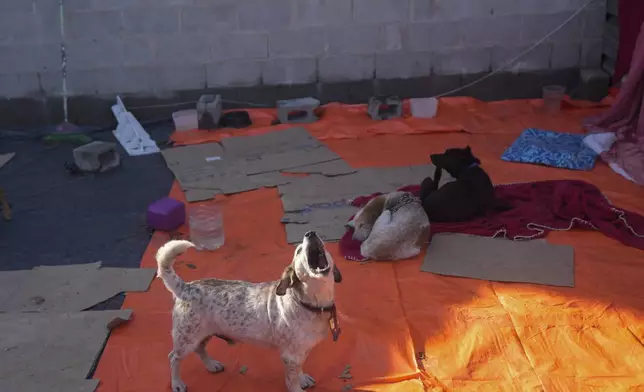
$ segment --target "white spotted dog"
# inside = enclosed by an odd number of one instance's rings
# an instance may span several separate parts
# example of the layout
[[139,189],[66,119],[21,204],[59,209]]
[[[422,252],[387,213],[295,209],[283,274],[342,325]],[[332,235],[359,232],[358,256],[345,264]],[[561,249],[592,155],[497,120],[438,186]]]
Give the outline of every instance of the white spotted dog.
[[180,361],[192,352],[197,353],[209,371],[214,373],[223,371],[224,365],[208,356],[205,344],[214,336],[232,342],[238,341],[255,343],[277,348],[285,365],[286,386],[289,392],[300,392],[315,385],[314,378],[302,372],[302,365],[313,347],[328,336],[330,325],[335,340],[339,331],[334,300],[334,284],[341,282],[342,277],[331,256],[326,250],[323,242],[315,232],[307,232],[301,244],[297,246],[291,263],[284,271],[280,280],[266,283],[255,283],[214,279],[205,279],[185,283],[175,272],[172,267],[176,257],[195,245],[188,241],[178,240],[168,242],[157,251],[158,275],[175,298],[172,335],[174,348],[169,355],[172,387],[172,392],[185,392],[187,388],[180,378]]

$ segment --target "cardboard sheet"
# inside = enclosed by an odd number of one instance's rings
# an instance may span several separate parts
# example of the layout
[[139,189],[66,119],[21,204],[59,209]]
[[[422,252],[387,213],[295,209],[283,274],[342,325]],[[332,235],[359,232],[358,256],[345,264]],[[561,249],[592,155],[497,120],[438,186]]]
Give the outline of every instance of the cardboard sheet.
[[[337,175],[353,172],[349,166],[336,154],[321,143],[303,128],[293,128],[282,131],[263,135],[244,137],[233,137],[225,139],[220,143],[212,143],[168,149],[162,152],[168,166],[181,185],[189,202],[208,200],[219,194],[235,194],[263,187],[273,187],[286,184],[290,181],[288,177],[279,175],[280,171],[293,170],[297,173],[307,173],[307,166],[314,173]],[[327,163],[327,166],[315,166]]]
[[[345,204],[355,197],[377,192],[390,192],[408,184],[421,182],[424,178],[433,173],[434,169],[433,165],[420,165],[416,166],[407,166],[388,168],[369,168],[359,169],[355,173],[337,177],[331,177],[319,175],[311,175],[306,177],[293,179],[290,183],[279,187],[279,191],[284,205],[284,211],[291,212],[304,210],[322,204]],[[443,181],[448,181],[447,177]]]
[[15,153],[6,153],[4,154],[0,154],[0,168],[1,168],[9,162],[15,155]]
[[117,325],[114,321],[125,321],[131,318],[131,310],[120,310],[116,311],[104,311],[54,314],[46,313],[16,313],[0,314],[0,330],[2,334],[0,341],[0,391],[92,391],[96,386],[96,381],[85,380],[99,355],[112,326]]
[[440,234],[434,235],[428,248],[421,270],[442,275],[455,276],[501,282],[516,282],[567,287],[574,287],[574,250],[571,246],[559,245],[552,245],[542,240],[526,241],[513,241],[505,239],[452,234]]
[[312,230],[316,231],[321,238],[326,241],[338,241],[343,235],[346,229],[345,225],[349,219],[358,210],[354,207],[348,205],[344,206],[334,206],[328,209],[319,208],[306,211],[290,213],[286,213],[281,221],[285,224],[285,228],[287,236],[287,241],[290,245],[301,241],[305,233]]
[[[354,197],[377,192],[390,192],[410,183],[419,182],[429,175],[433,175],[434,169],[433,165],[419,165],[388,168],[367,168],[356,170],[354,173],[335,177],[316,175],[293,179],[290,183],[279,186],[285,213],[282,221],[285,225],[288,243],[298,243],[306,231],[315,230],[327,241],[338,241],[345,232],[345,225],[349,218],[358,210],[348,204]],[[441,183],[452,180],[448,174],[444,173]]]
[[301,166],[296,168],[287,169],[281,171],[288,173],[297,173],[318,174],[326,176],[335,176],[355,173],[356,169],[353,168],[340,158],[332,161]]
[[28,271],[16,271],[0,272],[0,312],[71,312],[85,310],[122,292],[135,291],[141,292],[146,291],[155,275],[155,270],[151,268],[146,269],[100,268],[101,262],[96,263],[64,266],[46,267],[38,267]]
[[295,127],[286,130],[268,133],[261,135],[242,137],[232,137],[223,139],[221,142],[226,152],[232,156],[243,158],[251,158],[260,157],[267,154],[277,154],[302,149],[319,147],[323,146],[318,139],[314,137],[304,128]]

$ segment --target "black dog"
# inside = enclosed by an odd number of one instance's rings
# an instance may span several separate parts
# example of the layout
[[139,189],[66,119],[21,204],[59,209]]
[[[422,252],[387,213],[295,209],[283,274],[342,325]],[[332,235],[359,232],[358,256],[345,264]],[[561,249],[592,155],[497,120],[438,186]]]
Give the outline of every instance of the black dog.
[[[432,162],[436,167],[434,178],[428,177],[421,184],[420,196],[423,207],[429,218],[430,222],[464,222],[482,214],[489,209],[496,208],[507,209],[494,196],[494,187],[490,178],[480,166],[480,161],[472,153],[471,149],[468,145],[465,149],[455,148],[448,149],[442,154],[434,154],[430,156]],[[446,170],[455,180],[439,188],[442,170]]]

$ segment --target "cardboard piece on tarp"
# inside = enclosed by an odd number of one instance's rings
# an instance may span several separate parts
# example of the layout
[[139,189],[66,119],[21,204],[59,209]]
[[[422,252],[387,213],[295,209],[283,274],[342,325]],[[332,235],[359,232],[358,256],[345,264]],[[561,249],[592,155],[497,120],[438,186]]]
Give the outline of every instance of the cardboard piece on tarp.
[[326,176],[336,176],[349,174],[357,172],[345,161],[341,159],[336,159],[336,160],[308,165],[282,170],[282,172],[298,174],[318,174]]
[[[346,203],[358,196],[364,196],[378,192],[387,193],[411,184],[418,184],[429,175],[433,175],[434,165],[419,165],[388,168],[370,168],[358,169],[355,173],[334,177],[315,175],[293,179],[290,183],[279,187],[279,191],[282,196],[284,211],[289,212],[304,210],[318,204],[331,203]],[[450,177],[444,172],[441,183],[449,181]]]
[[346,230],[345,226],[349,219],[358,210],[354,207],[348,205],[343,207],[335,207],[328,209],[313,209],[309,211],[286,213],[281,221],[286,224],[285,228],[287,236],[287,242],[291,244],[300,242],[307,231],[315,231],[324,241],[337,241],[343,236]]
[[[432,165],[420,165],[388,168],[368,168],[356,170],[355,173],[336,177],[317,175],[295,178],[288,184],[279,186],[279,191],[281,195],[285,214],[282,220],[286,227],[287,239],[288,243],[295,243],[301,240],[301,236],[307,231],[314,230],[324,236],[324,240],[333,241],[339,240],[346,230],[345,226],[352,215],[358,210],[349,204],[354,197],[368,195],[378,192],[390,192],[405,186],[419,183],[429,175],[433,175],[434,169]],[[441,185],[452,179],[448,174],[444,173]]]
[[9,284],[0,285],[0,312],[69,312],[85,310],[122,292],[147,291],[156,271],[150,268],[145,269],[137,268],[128,269],[124,268],[101,268],[101,262],[96,263],[62,266],[49,266],[37,267],[28,271],[18,271],[0,272],[0,283],[4,282]]
[[65,387],[88,387],[79,391],[91,391],[91,383],[83,383],[96,362],[111,328],[132,318],[130,310],[96,311],[70,313],[10,313],[0,314],[0,330],[2,334],[0,341],[0,391],[27,391],[27,389],[2,388],[3,385],[47,386],[47,388],[33,391],[71,391]]
[[15,155],[15,153],[6,153],[4,154],[0,154],[0,168],[1,168],[9,162]]
[[501,282],[530,283],[545,285],[567,287],[574,287],[574,250],[572,246],[554,245],[539,240],[515,241],[501,238],[482,237],[458,234],[438,234],[433,236],[421,268],[422,271],[443,275],[463,277]]
[[322,144],[307,131],[301,128],[294,128],[262,135],[225,138],[221,144],[215,143],[201,144],[164,150],[162,154],[168,166],[180,184],[188,202],[209,200],[219,194],[233,194],[252,190],[262,187],[273,187],[287,184],[289,181],[286,176],[281,176],[278,172],[322,163],[338,161],[344,164],[339,163],[321,168],[311,167],[316,171],[323,169],[337,176],[350,171],[347,164],[336,154]]
[[296,150],[278,153],[262,155],[250,161],[246,161],[244,170],[248,174],[257,174],[275,171],[284,171],[302,166],[338,160],[340,157],[325,146],[309,147]]
[[52,380],[45,380],[41,381],[33,380],[0,380],[0,391],[33,392],[94,392],[98,386],[100,380],[68,380],[63,378],[55,380],[54,385],[50,385]]
[[253,158],[260,157],[267,154],[277,154],[307,148],[313,148],[322,146],[322,144],[304,128],[294,127],[285,130],[267,133],[262,135],[232,137],[223,139],[222,144],[227,154],[239,158]]

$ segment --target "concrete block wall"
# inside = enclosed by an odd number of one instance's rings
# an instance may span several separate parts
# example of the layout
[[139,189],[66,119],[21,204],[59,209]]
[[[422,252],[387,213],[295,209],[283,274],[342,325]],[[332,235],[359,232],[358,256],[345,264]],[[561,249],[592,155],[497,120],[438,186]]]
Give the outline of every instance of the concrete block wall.
[[[370,79],[400,79],[433,75],[477,74],[495,69],[531,45],[566,19],[588,0],[65,0],[65,22],[68,68],[68,88],[71,95],[102,95],[135,93],[157,95],[175,91],[222,87],[342,82]],[[61,95],[61,60],[58,0],[1,0],[0,5],[0,97],[8,98]],[[518,63],[512,70],[519,72],[559,68],[600,67],[606,0],[596,0],[581,15]]]

